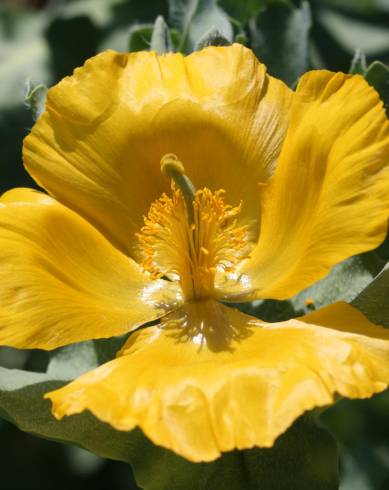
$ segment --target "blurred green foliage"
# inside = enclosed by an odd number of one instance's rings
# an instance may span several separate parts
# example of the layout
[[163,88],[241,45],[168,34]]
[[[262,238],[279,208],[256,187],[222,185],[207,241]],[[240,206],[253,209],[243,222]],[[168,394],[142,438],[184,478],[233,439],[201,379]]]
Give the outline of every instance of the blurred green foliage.
[[[27,79],[33,88],[40,84],[52,85],[97,52],[110,48],[121,51],[134,51],[152,48],[161,51],[172,48],[186,53],[210,42],[241,42],[250,46],[267,65],[271,73],[293,86],[301,74],[310,68],[323,68],[360,73],[378,89],[384,101],[389,105],[389,0],[138,0],[6,1],[0,2],[0,85],[1,191],[16,186],[35,186],[21,165],[21,147],[23,138],[33,124],[33,116],[24,103]],[[76,446],[65,446],[33,437],[0,420],[1,447],[0,451],[1,485],[6,490],[44,490],[79,489],[116,490],[137,488],[129,465],[102,459]],[[341,490],[389,490],[389,393],[385,392],[369,401],[340,401],[320,417],[341,444]],[[246,310],[263,318],[275,321],[292,317],[337,299],[353,300],[368,316],[371,297],[384,304],[388,290],[382,287],[383,277],[387,285],[387,269],[361,294],[389,258],[389,246],[387,242],[376,251],[353,259],[336,267],[329,277],[286,302],[264,301],[247,305]],[[52,377],[61,362],[61,355],[50,361],[46,353],[35,351],[30,354],[0,347],[0,365],[38,372],[39,382],[46,383],[46,368]],[[386,307],[378,311],[381,315],[377,320],[389,327],[389,314]],[[155,460],[155,468],[168,483],[170,476],[163,473],[164,461]],[[222,467],[231,468],[231,455],[219,461]],[[215,483],[192,488],[220,488],[211,476],[205,476]],[[333,465],[330,453],[322,455],[324,464]],[[283,448],[281,439],[278,465],[282,466]],[[94,362],[101,363],[100,352],[96,347]],[[37,92],[30,92],[30,104],[35,104]],[[72,362],[68,365],[75,369],[83,369]]]

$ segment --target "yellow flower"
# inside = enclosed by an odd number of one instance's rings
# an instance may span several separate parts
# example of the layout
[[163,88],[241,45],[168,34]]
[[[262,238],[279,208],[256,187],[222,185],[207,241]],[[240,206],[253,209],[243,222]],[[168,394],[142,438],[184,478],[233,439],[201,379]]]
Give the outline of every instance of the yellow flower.
[[236,44],[230,47],[211,47],[185,57],[180,54],[157,55],[149,52],[120,54],[109,51],[98,55],[49,91],[46,110],[24,142],[24,162],[31,175],[51,196],[28,189],[15,189],[2,196],[0,211],[0,343],[21,348],[51,349],[74,342],[123,334],[160,318],[160,323],[133,332],[116,358],[49,395],[57,418],[87,410],[124,432],[139,426],[152,441],[194,461],[211,461],[228,450],[271,445],[305,410],[332,403],[336,393],[351,398],[365,398],[388,387],[389,380],[389,332],[374,325],[348,304],[337,303],[298,319],[269,324],[220,303],[265,298],[286,299],[323,277],[334,264],[352,255],[375,248],[385,237],[389,210],[389,125],[377,93],[360,77],[315,70],[302,77],[295,92],[269,75],[250,50]]

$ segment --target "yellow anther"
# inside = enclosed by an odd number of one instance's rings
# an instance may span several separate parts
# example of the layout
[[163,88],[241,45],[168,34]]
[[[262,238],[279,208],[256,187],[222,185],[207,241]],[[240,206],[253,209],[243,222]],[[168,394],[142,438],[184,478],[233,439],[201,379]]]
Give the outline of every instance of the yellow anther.
[[200,250],[204,255],[209,255],[209,251],[204,247],[201,247]]

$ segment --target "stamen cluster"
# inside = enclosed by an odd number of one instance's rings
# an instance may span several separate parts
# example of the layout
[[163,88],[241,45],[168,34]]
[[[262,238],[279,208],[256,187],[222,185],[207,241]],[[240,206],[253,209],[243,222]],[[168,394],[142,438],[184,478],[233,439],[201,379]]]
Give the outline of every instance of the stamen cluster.
[[[144,219],[144,225],[137,236],[139,245],[142,266],[155,279],[163,276],[174,281],[179,281],[186,299],[211,297],[214,292],[215,272],[219,271],[232,272],[240,261],[247,258],[249,248],[248,229],[246,225],[238,225],[238,217],[242,207],[242,203],[234,207],[225,203],[223,189],[213,192],[206,188],[196,191],[192,204],[192,214],[188,212],[183,194],[173,183],[171,197],[165,193],[151,205],[148,215]],[[189,214],[194,221],[188,219]]]

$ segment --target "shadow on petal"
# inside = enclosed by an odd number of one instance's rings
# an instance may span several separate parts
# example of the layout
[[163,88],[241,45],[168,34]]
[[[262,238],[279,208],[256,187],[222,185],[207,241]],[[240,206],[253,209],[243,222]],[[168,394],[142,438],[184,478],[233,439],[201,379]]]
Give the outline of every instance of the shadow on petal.
[[196,345],[198,350],[206,349],[215,352],[227,351],[232,353],[235,349],[234,344],[244,340],[253,334],[253,328],[258,327],[258,323],[253,317],[243,316],[246,321],[242,321],[242,314],[238,311],[224,306],[212,300],[205,300],[188,303],[182,308],[166,316],[160,326],[172,338],[178,343],[183,343],[190,342]]

